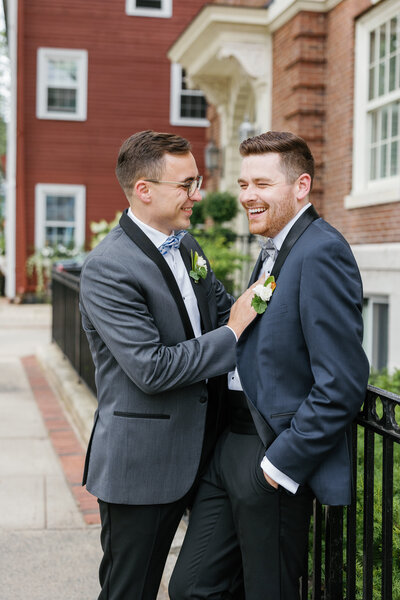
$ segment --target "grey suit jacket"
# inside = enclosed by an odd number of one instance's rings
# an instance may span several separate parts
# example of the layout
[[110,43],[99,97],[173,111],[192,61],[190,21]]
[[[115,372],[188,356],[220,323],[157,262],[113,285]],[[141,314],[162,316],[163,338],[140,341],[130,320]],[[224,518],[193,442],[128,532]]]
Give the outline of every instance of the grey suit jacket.
[[[206,379],[226,373],[235,366],[235,335],[226,327],[220,327],[227,321],[233,300],[216,279],[209,264],[207,278],[193,285],[198,300],[204,334],[199,338],[194,338],[184,304],[174,278],[165,260],[148,238],[124,213],[119,224],[89,255],[82,269],[80,305],[83,327],[87,336],[96,369],[96,384],[98,392],[98,407],[86,461],[84,482],[91,493],[107,502],[127,504],[162,504],[180,499],[193,484],[200,460],[208,401]],[[204,254],[192,236],[186,234],[181,243],[181,254],[190,269],[190,248]]]

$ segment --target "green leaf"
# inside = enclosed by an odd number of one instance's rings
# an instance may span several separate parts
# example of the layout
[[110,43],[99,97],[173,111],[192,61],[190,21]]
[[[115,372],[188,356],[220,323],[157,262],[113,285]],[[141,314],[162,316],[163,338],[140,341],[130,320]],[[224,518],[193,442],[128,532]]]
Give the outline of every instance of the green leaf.
[[258,314],[263,314],[265,311],[267,307],[267,302],[262,300],[259,296],[254,296],[251,302],[251,305]]
[[193,270],[191,270],[189,274],[190,276],[191,277],[197,282],[200,278],[199,274],[197,273]]
[[197,271],[198,275],[203,279],[205,279],[207,275],[207,269],[204,265],[204,267],[199,267]]

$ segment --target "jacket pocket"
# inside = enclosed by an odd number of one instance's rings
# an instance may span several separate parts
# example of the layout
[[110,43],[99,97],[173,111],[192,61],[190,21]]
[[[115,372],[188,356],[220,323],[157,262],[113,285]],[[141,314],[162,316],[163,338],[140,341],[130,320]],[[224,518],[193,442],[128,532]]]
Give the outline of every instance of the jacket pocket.
[[114,416],[121,417],[129,418],[146,419],[170,419],[170,415],[166,414],[146,413],[136,413],[128,412],[114,411]]

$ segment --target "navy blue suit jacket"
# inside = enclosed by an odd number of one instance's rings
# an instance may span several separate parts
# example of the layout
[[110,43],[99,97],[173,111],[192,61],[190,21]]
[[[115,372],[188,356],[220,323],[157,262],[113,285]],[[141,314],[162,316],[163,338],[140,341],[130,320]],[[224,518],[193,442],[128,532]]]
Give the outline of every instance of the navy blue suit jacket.
[[319,217],[310,224],[293,246],[281,269],[276,288],[265,312],[254,321],[241,337],[237,346],[239,374],[246,396],[276,434],[276,438],[266,451],[266,455],[273,465],[300,484],[308,483],[321,503],[335,505],[350,504],[352,491],[350,449],[350,424],[357,414],[365,396],[369,370],[368,362],[362,347],[362,285],[359,271],[350,247],[341,234]]

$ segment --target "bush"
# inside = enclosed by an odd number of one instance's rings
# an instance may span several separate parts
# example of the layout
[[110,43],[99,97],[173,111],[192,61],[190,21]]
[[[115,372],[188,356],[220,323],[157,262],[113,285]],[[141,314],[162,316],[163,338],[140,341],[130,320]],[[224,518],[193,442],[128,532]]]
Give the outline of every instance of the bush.
[[237,215],[238,209],[238,205],[236,197],[232,194],[228,192],[223,192],[217,191],[208,193],[205,198],[200,204],[204,204],[203,210],[205,214],[213,219],[214,223],[220,224],[232,220]]

